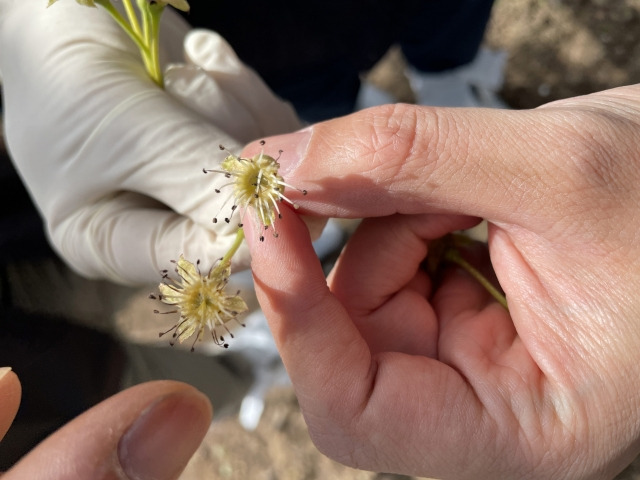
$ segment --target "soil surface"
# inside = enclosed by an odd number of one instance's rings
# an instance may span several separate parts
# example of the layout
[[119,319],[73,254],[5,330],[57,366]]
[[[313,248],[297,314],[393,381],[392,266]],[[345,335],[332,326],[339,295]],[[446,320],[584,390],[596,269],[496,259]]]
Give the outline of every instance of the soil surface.
[[[491,23],[486,36],[486,43],[489,47],[506,51],[508,55],[502,98],[513,108],[532,108],[553,100],[584,94],[640,81],[640,0],[498,0],[495,5]],[[253,432],[244,431],[235,418],[222,419],[213,425],[199,453],[190,464],[182,479],[217,478],[235,480],[258,479],[280,480],[325,479],[348,480],[414,480],[416,477],[359,471],[342,466],[324,457],[312,445],[292,391],[287,388],[280,388],[269,393],[265,412],[257,429]],[[373,83],[394,93],[402,101],[413,101],[406,79],[401,75],[403,61],[397,50],[392,50],[369,76]],[[618,480],[640,480],[640,460],[636,462],[618,476]]]
[[491,25],[487,34],[487,42],[490,46],[505,50],[508,54],[508,60],[503,98],[514,108],[531,108],[550,101],[594,92],[640,81],[640,0],[498,0],[495,5]]

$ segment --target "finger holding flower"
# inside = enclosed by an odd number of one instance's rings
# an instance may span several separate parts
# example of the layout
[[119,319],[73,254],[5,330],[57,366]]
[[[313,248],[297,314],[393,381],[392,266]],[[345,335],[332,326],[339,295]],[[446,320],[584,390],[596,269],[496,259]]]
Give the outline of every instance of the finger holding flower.
[[[261,245],[249,236],[256,291],[294,385],[311,435],[319,449],[334,459],[358,468],[440,478],[612,478],[638,454],[640,394],[634,380],[640,377],[638,244],[633,233],[640,227],[638,184],[640,89],[630,86],[521,112],[462,109],[436,109],[405,105],[379,107],[315,125],[295,134],[267,139],[269,146],[285,150],[281,162],[291,182],[304,183],[310,194],[300,209],[307,214],[365,219],[326,281],[301,223],[292,214],[283,217],[280,240]],[[470,225],[470,217],[489,219],[489,253],[472,245],[461,247],[461,255],[482,272],[494,270],[508,301],[508,312],[467,272],[450,263],[438,280],[425,275],[419,260],[433,248],[433,239]],[[247,155],[256,150],[256,144],[246,147]]]

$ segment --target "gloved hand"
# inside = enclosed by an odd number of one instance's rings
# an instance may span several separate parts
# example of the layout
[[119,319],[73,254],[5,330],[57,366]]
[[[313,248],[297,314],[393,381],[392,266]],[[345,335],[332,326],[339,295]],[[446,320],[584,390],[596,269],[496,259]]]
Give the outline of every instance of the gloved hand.
[[[241,63],[229,46],[215,32],[192,30],[184,39],[185,63],[168,69],[165,92],[156,86],[146,75],[136,47],[103,10],[78,6],[74,1],[58,2],[48,9],[42,0],[0,0],[0,72],[3,80],[6,138],[10,154],[41,212],[53,245],[70,266],[85,276],[132,284],[157,281],[161,269],[172,268],[169,262],[182,254],[192,260],[200,259],[204,271],[226,252],[235,234],[235,225],[211,223],[226,197],[213,190],[226,182],[223,176],[203,175],[202,168],[214,168],[226,154],[219,150],[219,143],[239,154],[241,145],[253,139],[299,128],[300,124],[291,107],[273,95],[257,75]],[[181,45],[188,28],[169,8],[163,18],[162,42],[173,47]],[[242,249],[234,258],[234,269],[248,264],[248,250]],[[166,60],[179,60],[170,51]]]

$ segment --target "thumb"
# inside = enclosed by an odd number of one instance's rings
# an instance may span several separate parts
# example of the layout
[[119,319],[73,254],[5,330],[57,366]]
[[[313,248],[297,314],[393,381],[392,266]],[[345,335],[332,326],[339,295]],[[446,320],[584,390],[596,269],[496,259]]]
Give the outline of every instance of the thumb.
[[13,421],[18,410],[21,396],[21,385],[15,373],[11,371],[11,367],[2,367],[0,370],[0,442]]
[[128,389],[104,401],[75,419],[44,441],[3,476],[3,480],[34,478],[45,480],[75,480],[95,478],[150,479],[176,479],[185,467],[207,431],[211,418],[211,407],[206,397],[187,385],[169,381],[159,381],[138,385]]
[[578,141],[567,139],[566,131],[575,132],[576,119],[568,118],[566,110],[555,108],[527,111],[434,108],[408,105],[385,105],[317,124],[295,133],[267,139],[265,147],[255,144],[248,145],[243,153],[249,156],[263,147],[267,153],[283,150],[280,160],[282,176],[290,183],[307,190],[309,194],[300,204],[304,212],[327,216],[350,217],[382,216],[397,213],[453,213],[480,217],[493,221],[508,221],[521,218],[524,213],[543,216],[539,203],[548,201],[550,189],[565,184],[559,177],[570,175],[567,164]]

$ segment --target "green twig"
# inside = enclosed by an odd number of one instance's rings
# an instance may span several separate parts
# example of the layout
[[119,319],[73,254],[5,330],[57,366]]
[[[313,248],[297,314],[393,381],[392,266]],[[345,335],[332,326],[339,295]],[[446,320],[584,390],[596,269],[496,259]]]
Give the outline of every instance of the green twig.
[[127,19],[112,5],[110,0],[95,0],[95,3],[103,7],[134,42],[139,49],[146,71],[155,83],[161,87],[165,86],[159,56],[159,35],[160,21],[165,5],[158,3],[151,4],[146,0],[137,0],[137,5],[142,18],[142,27],[130,0],[123,0],[124,7],[127,15]]
[[118,24],[129,36],[136,44],[140,50],[145,48],[143,39],[140,35],[139,31],[136,31],[131,25],[110,2],[109,0],[95,0],[95,3],[102,6],[113,18]]
[[139,21],[132,4],[130,0],[122,0],[130,24],[133,31],[141,38],[142,33]]
[[475,279],[490,293],[492,297],[508,311],[508,306],[506,298],[499,290],[495,288],[491,282],[474,267],[462,257],[459,251],[456,247],[450,247],[445,250],[443,259],[459,266],[469,273]]
[[223,257],[219,263],[219,268],[224,269],[226,265],[230,262],[232,258],[240,247],[245,237],[243,228],[238,228],[238,229],[233,243],[229,249]]
[[149,55],[149,62],[152,67],[152,71],[151,75],[154,80],[160,87],[164,88],[164,81],[160,63],[159,46],[159,40],[160,20],[165,7],[165,4],[156,3],[148,4],[150,27],[149,37],[147,43]]

